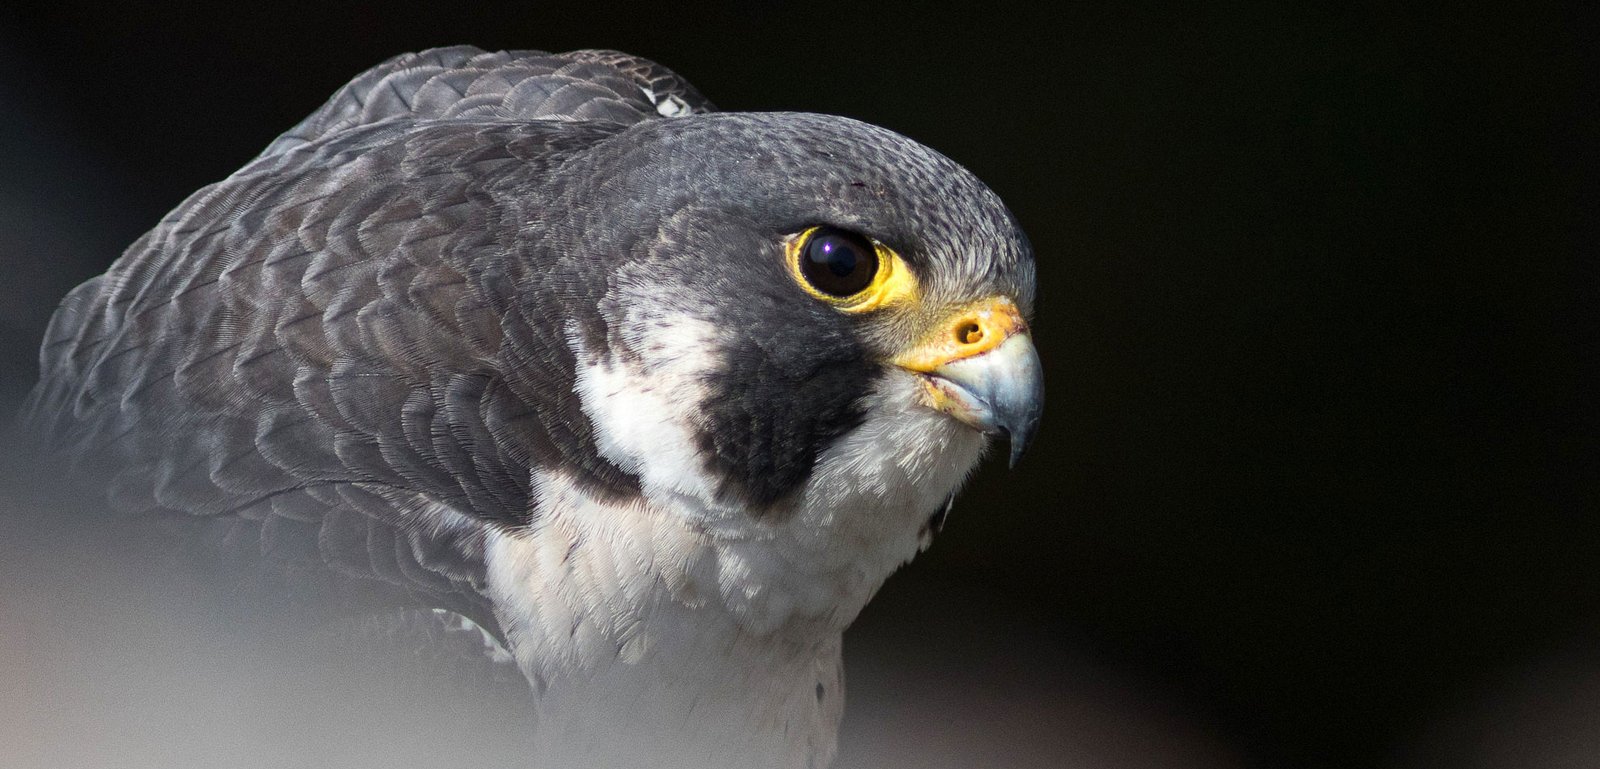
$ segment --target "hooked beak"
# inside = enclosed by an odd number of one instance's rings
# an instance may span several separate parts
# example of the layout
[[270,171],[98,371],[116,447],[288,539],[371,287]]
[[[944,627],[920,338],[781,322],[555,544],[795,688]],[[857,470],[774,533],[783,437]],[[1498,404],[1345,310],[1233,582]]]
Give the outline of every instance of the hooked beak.
[[931,339],[896,360],[895,364],[922,375],[926,404],[986,434],[1006,436],[1010,443],[1010,466],[1014,467],[1036,431],[1043,405],[1043,368],[1025,322],[1010,299],[1000,298],[986,301],[956,315],[953,321],[943,323]]

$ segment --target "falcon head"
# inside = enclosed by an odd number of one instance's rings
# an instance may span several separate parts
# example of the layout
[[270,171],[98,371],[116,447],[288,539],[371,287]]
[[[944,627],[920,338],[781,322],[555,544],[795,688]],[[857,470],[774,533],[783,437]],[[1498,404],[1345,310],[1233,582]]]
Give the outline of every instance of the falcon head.
[[1042,404],[1042,373],[1028,327],[1035,287],[1029,242],[997,196],[958,164],[902,136],[850,119],[822,115],[733,113],[650,121],[620,132],[561,169],[573,179],[554,219],[539,224],[591,294],[593,311],[568,322],[577,357],[576,384],[600,454],[638,479],[642,497],[710,533],[745,574],[739,585],[777,585],[827,575],[777,602],[776,615],[809,608],[847,623],[889,572],[925,546],[954,493],[994,438],[1008,439],[1013,464],[1036,429]]

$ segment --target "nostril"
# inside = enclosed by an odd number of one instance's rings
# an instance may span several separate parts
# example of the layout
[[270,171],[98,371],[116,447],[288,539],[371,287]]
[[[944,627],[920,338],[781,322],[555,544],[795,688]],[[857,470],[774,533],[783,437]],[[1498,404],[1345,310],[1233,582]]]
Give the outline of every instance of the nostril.
[[984,332],[981,326],[975,322],[969,322],[958,327],[956,336],[959,343],[965,345],[971,345],[976,344],[982,341],[984,337]]

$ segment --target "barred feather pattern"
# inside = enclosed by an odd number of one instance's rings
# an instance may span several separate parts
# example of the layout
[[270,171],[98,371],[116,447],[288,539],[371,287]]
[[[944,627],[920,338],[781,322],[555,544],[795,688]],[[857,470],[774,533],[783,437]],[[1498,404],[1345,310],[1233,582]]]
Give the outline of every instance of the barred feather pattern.
[[561,336],[574,307],[592,306],[605,287],[568,270],[562,283],[543,278],[528,244],[514,242],[519,222],[537,216],[539,179],[571,154],[631,123],[658,118],[657,99],[676,98],[703,112],[710,104],[660,65],[611,51],[486,53],[459,46],[397,57],[362,75],[241,171],[194,194],[133,245],[108,272],[79,286],[59,306],[41,349],[41,380],[23,410],[23,423],[87,471],[105,478],[114,509],[162,520],[190,549],[254,574],[298,600],[433,605],[456,611],[499,634],[483,595],[483,525],[524,526],[534,514],[528,468],[567,467],[603,495],[635,492],[637,481],[598,455],[572,387],[574,361]]

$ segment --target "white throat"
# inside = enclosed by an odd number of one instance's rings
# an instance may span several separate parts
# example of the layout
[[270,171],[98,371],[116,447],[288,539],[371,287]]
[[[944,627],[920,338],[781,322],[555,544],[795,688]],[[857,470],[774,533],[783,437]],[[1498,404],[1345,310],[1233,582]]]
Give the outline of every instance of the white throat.
[[[887,376],[866,402],[866,421],[822,452],[804,489],[779,513],[755,514],[718,499],[695,445],[703,353],[651,356],[669,366],[578,352],[578,388],[603,455],[641,479],[641,498],[600,500],[562,474],[538,474],[532,479],[538,515],[528,529],[490,535],[487,553],[489,587],[512,651],[538,695],[538,746],[546,766],[779,769],[825,767],[832,761],[843,704],[840,655],[841,634],[891,573],[927,545],[928,522],[974,467],[986,443],[980,435],[917,403],[919,385],[911,374]],[[670,338],[706,338],[678,330]]]

